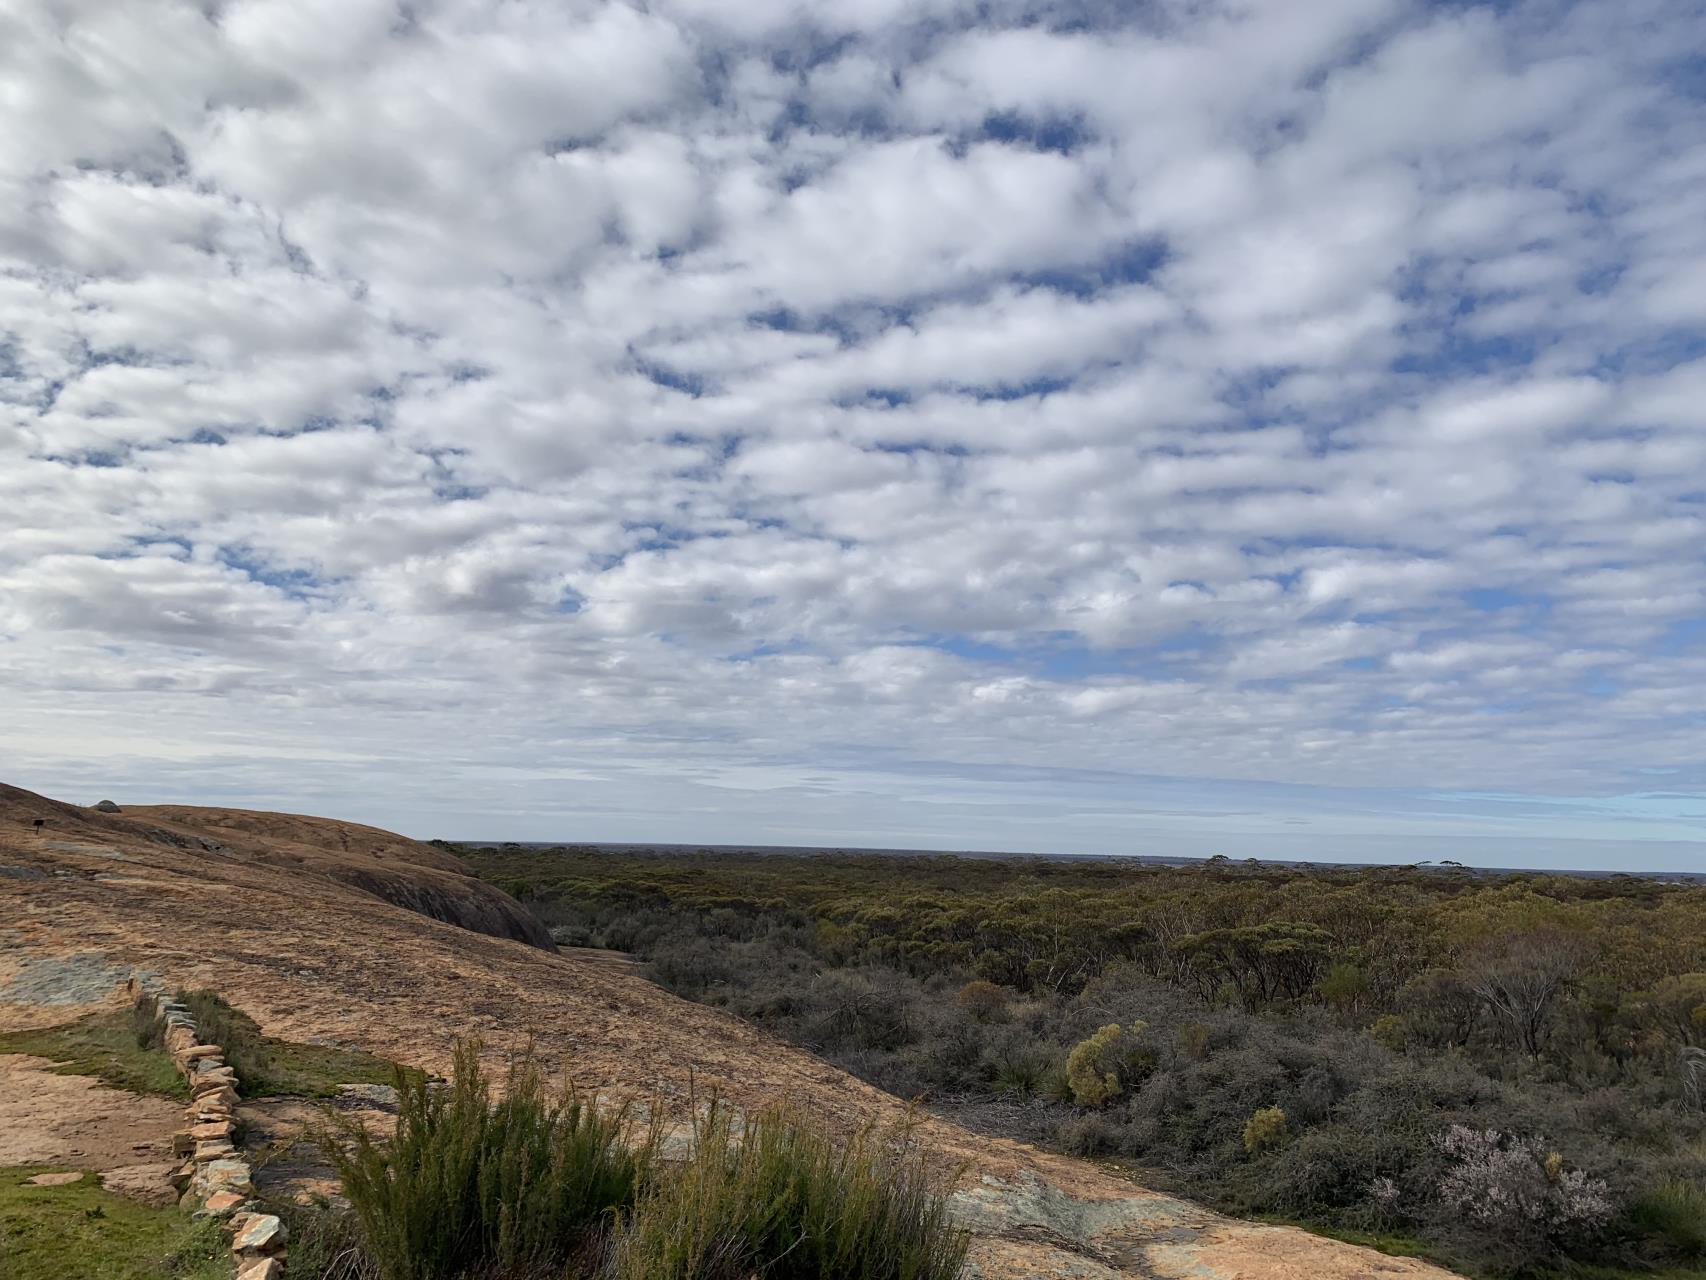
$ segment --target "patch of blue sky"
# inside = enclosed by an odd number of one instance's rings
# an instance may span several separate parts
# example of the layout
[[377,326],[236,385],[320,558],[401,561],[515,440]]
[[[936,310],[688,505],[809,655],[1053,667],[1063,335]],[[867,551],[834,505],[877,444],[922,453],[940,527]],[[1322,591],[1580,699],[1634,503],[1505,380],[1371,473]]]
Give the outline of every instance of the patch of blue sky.
[[1386,664],[1385,656],[1364,655],[1340,660],[1336,665],[1340,670],[1351,671],[1374,671],[1382,669]]
[[1016,112],[995,112],[986,116],[974,132],[956,141],[962,144],[967,141],[990,142],[1026,147],[1039,151],[1068,155],[1094,140],[1094,135],[1081,115],[1030,116]]
[[1706,617],[1695,617],[1674,622],[1658,637],[1651,643],[1650,648],[1654,653],[1667,656],[1706,651]]
[[816,647],[798,636],[768,640],[731,653],[725,656],[723,661],[736,664],[751,663],[765,658],[798,654],[808,654],[816,652]]
[[796,38],[769,51],[769,62],[773,69],[784,74],[803,75],[815,68],[834,61],[858,43],[858,36],[850,32],[828,35],[807,26]]
[[1054,268],[1015,274],[1014,281],[1019,285],[1047,288],[1080,299],[1088,299],[1112,288],[1151,281],[1168,261],[1168,247],[1163,239],[1145,237],[1124,242],[1110,252],[1079,266]]
[[97,469],[121,469],[127,461],[128,451],[94,448],[67,453],[46,453],[39,455],[41,460],[71,467],[85,467]]
[[[1323,457],[1335,447],[1333,430],[1356,411],[1352,404],[1340,406],[1335,417],[1313,410],[1308,413],[1276,392],[1282,391],[1293,369],[1289,365],[1274,364],[1222,375],[1217,388],[1217,399],[1230,413],[1218,429],[1227,433],[1305,425],[1307,446],[1312,456]],[[1199,430],[1204,437],[1212,437],[1216,427],[1209,423]]]
[[902,643],[934,649],[966,660],[1009,668],[1018,673],[1067,684],[1096,677],[1115,676],[1166,679],[1179,677],[1184,663],[1201,660],[1206,649],[1218,648],[1222,642],[1216,636],[1193,625],[1140,646],[1100,649],[1084,645],[1074,633],[1058,632],[1037,638],[1029,637],[1021,644],[1008,644],[973,636],[947,633],[907,637]]
[[962,444],[912,439],[898,439],[896,440],[876,441],[868,446],[870,451],[879,453],[905,455],[926,454],[946,457],[961,458],[970,456],[970,449]]
[[[252,427],[227,424],[228,429],[250,431],[254,434],[277,438],[288,438],[293,436],[331,431],[349,425],[336,417],[325,414],[313,414],[303,417],[290,427],[274,428],[258,425]],[[375,425],[375,418],[362,418],[363,425]]]
[[633,539],[623,552],[600,558],[601,570],[615,567],[628,555],[637,552],[663,552],[673,550],[697,541],[722,539],[729,535],[722,529],[697,529],[684,526],[662,525],[651,523],[623,521],[621,528]]
[[489,486],[473,485],[458,483],[435,484],[432,492],[435,499],[445,502],[477,501],[487,496],[491,491]]
[[[731,516],[745,525],[749,530],[784,530],[789,528],[788,522],[781,517],[754,513],[737,505],[731,511]],[[801,531],[800,537],[811,537],[809,531]]]
[[[777,113],[767,132],[767,141],[776,144],[784,142],[790,133],[809,128],[813,122],[808,104],[802,98],[792,98],[785,103],[782,110]],[[812,169],[804,165],[787,168],[781,173],[779,185],[784,192],[796,190],[810,181]]]
[[1539,351],[1539,342],[1533,334],[1480,336],[1452,328],[1442,331],[1433,329],[1411,332],[1412,344],[1407,351],[1393,360],[1391,367],[1396,374],[1414,376],[1429,384],[1474,376],[1508,374],[1512,369],[1527,366],[1535,360]]
[[[1458,590],[1454,595],[1463,605],[1477,614],[1521,614],[1537,617],[1550,611],[1553,602],[1550,595],[1497,585],[1479,585]],[[1484,619],[1473,619],[1473,629],[1479,631],[1484,625]]]
[[62,378],[55,378],[46,381],[36,399],[35,407],[39,413],[45,414],[52,410],[56,405],[60,395],[66,388],[67,380]]
[[83,347],[79,363],[85,370],[111,366],[141,368],[178,363],[164,358],[158,354],[130,344],[120,344],[109,348]]
[[887,408],[898,408],[914,403],[914,394],[908,388],[889,386],[869,386],[860,391],[850,392],[836,397],[833,403],[842,408],[877,405]]
[[690,371],[679,370],[650,360],[636,357],[633,363],[636,371],[658,386],[685,394],[696,399],[705,393],[708,387],[708,381],[703,375]]
[[1700,52],[1696,41],[1691,48],[1686,41],[1674,57],[1662,64],[1661,76],[1665,86],[1673,91],[1701,101],[1706,102],[1706,55]]
[[1070,390],[1076,384],[1074,379],[1059,377],[1039,376],[1016,382],[1006,382],[962,387],[962,391],[980,401],[993,400],[1011,401],[1044,397]]
[[715,461],[722,462],[732,458],[739,450],[744,438],[743,433],[735,431],[713,431],[697,432],[677,430],[665,434],[662,438],[663,442],[672,447],[697,448],[707,450]]
[[748,313],[746,320],[750,325],[787,333],[824,334],[832,336],[844,347],[856,344],[861,338],[862,330],[850,313],[833,312],[810,316],[788,307],[775,307]]
[[1668,327],[1655,333],[1641,334],[1627,341],[1606,343],[1589,371],[1601,378],[1624,378],[1662,372],[1706,356],[1706,332],[1698,327]]
[[282,568],[271,564],[248,549],[227,546],[219,549],[217,559],[222,564],[243,573],[252,581],[270,588],[292,599],[299,600],[313,600],[324,593],[327,583],[307,568]]

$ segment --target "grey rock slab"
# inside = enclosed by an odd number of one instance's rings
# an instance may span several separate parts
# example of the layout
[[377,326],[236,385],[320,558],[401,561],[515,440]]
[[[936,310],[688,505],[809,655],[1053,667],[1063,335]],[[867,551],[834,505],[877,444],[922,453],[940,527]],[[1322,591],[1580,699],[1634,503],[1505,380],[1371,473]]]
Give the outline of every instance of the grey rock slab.
[[27,956],[21,961],[15,974],[0,984],[0,1002],[51,1006],[96,1003],[108,997],[116,987],[128,979],[130,971],[109,963],[103,952],[86,951],[58,956]]

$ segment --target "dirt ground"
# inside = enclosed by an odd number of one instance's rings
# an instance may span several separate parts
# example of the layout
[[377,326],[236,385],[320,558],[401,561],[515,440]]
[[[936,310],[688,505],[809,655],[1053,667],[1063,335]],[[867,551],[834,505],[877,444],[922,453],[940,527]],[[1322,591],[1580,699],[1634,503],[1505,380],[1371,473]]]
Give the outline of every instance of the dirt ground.
[[172,1133],[183,1124],[181,1105],[162,1098],[137,1095],[107,1087],[88,1077],[56,1074],[47,1060],[21,1055],[0,1055],[0,1166],[48,1165],[100,1173],[107,1188],[149,1204],[170,1205],[176,1198],[166,1179],[175,1164],[171,1149]]

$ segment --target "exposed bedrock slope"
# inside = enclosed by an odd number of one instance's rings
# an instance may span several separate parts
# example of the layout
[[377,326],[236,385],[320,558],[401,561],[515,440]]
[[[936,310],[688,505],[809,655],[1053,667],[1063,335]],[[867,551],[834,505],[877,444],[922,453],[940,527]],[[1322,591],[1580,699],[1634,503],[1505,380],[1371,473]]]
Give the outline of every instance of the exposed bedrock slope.
[[111,813],[69,805],[0,783],[0,826],[32,831],[36,817],[44,819],[43,838],[49,841],[140,839],[205,855],[211,867],[216,859],[271,865],[337,881],[415,912],[480,933],[515,939],[548,950],[556,950],[547,931],[524,907],[502,891],[474,876],[459,858],[437,847],[372,827],[310,816],[178,805],[128,806]]
[[[481,1035],[495,1059],[532,1041],[547,1063],[592,1089],[680,1106],[689,1087],[716,1088],[744,1108],[787,1097],[843,1132],[902,1120],[903,1104],[715,1009],[689,1004],[608,963],[461,930],[391,904],[327,875],[268,858],[223,856],[161,842],[143,834],[149,823],[223,842],[262,837],[331,858],[345,855],[267,824],[307,822],[314,842],[341,828],[353,844],[376,838],[375,858],[405,856],[411,841],[341,824],[221,811],[125,810],[133,826],[97,824],[81,809],[65,815],[67,826],[38,839],[11,791],[0,798],[0,902],[0,1027],[63,1022],[75,1008],[41,1003],[45,980],[61,965],[81,976],[77,993],[90,995],[88,974],[148,970],[176,986],[212,986],[257,1018],[266,1032],[296,1040],[329,1039],[444,1073],[458,1036]],[[1446,1278],[1447,1272],[1286,1228],[1238,1222],[1075,1161],[924,1118],[918,1135],[945,1171],[964,1166],[957,1206],[976,1234],[970,1275],[985,1280],[1049,1277],[1340,1280],[1369,1277]],[[191,826],[184,813],[222,815]]]

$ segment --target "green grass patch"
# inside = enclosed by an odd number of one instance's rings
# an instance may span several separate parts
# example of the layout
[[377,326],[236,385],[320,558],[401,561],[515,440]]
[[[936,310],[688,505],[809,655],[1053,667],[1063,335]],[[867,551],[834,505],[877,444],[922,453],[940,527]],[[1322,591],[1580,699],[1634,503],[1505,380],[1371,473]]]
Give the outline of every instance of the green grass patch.
[[93,1076],[106,1084],[135,1093],[155,1094],[181,1100],[188,1097],[187,1086],[164,1051],[150,1045],[145,1031],[130,1010],[92,1014],[53,1028],[0,1034],[0,1054],[26,1054],[52,1060],[59,1074]]
[[[237,1073],[240,1093],[248,1097],[275,1095],[333,1097],[341,1084],[390,1084],[400,1067],[388,1060],[360,1050],[299,1043],[263,1036],[254,1020],[210,991],[179,994],[196,1020],[199,1041],[220,1045]],[[94,1076],[111,1087],[186,1100],[189,1088],[159,1043],[159,1027],[136,1009],[92,1014],[57,1027],[0,1034],[0,1054],[27,1054],[52,1060],[59,1074]]]
[[195,1222],[178,1209],[151,1209],[101,1189],[93,1174],[65,1187],[28,1186],[27,1178],[49,1169],[0,1167],[0,1274],[7,1280],[229,1280],[229,1254],[215,1222]]
[[239,1092],[245,1097],[274,1096],[331,1097],[341,1084],[391,1084],[400,1068],[393,1062],[361,1050],[306,1044],[263,1036],[254,1020],[210,990],[178,993],[177,997],[188,1009],[197,1026],[199,1041],[221,1045],[226,1062],[236,1071]]
[[1691,1262],[1706,1261],[1706,1185],[1671,1178],[1641,1194],[1632,1203],[1629,1214],[1630,1223],[1642,1235],[1661,1242],[1672,1255]]

